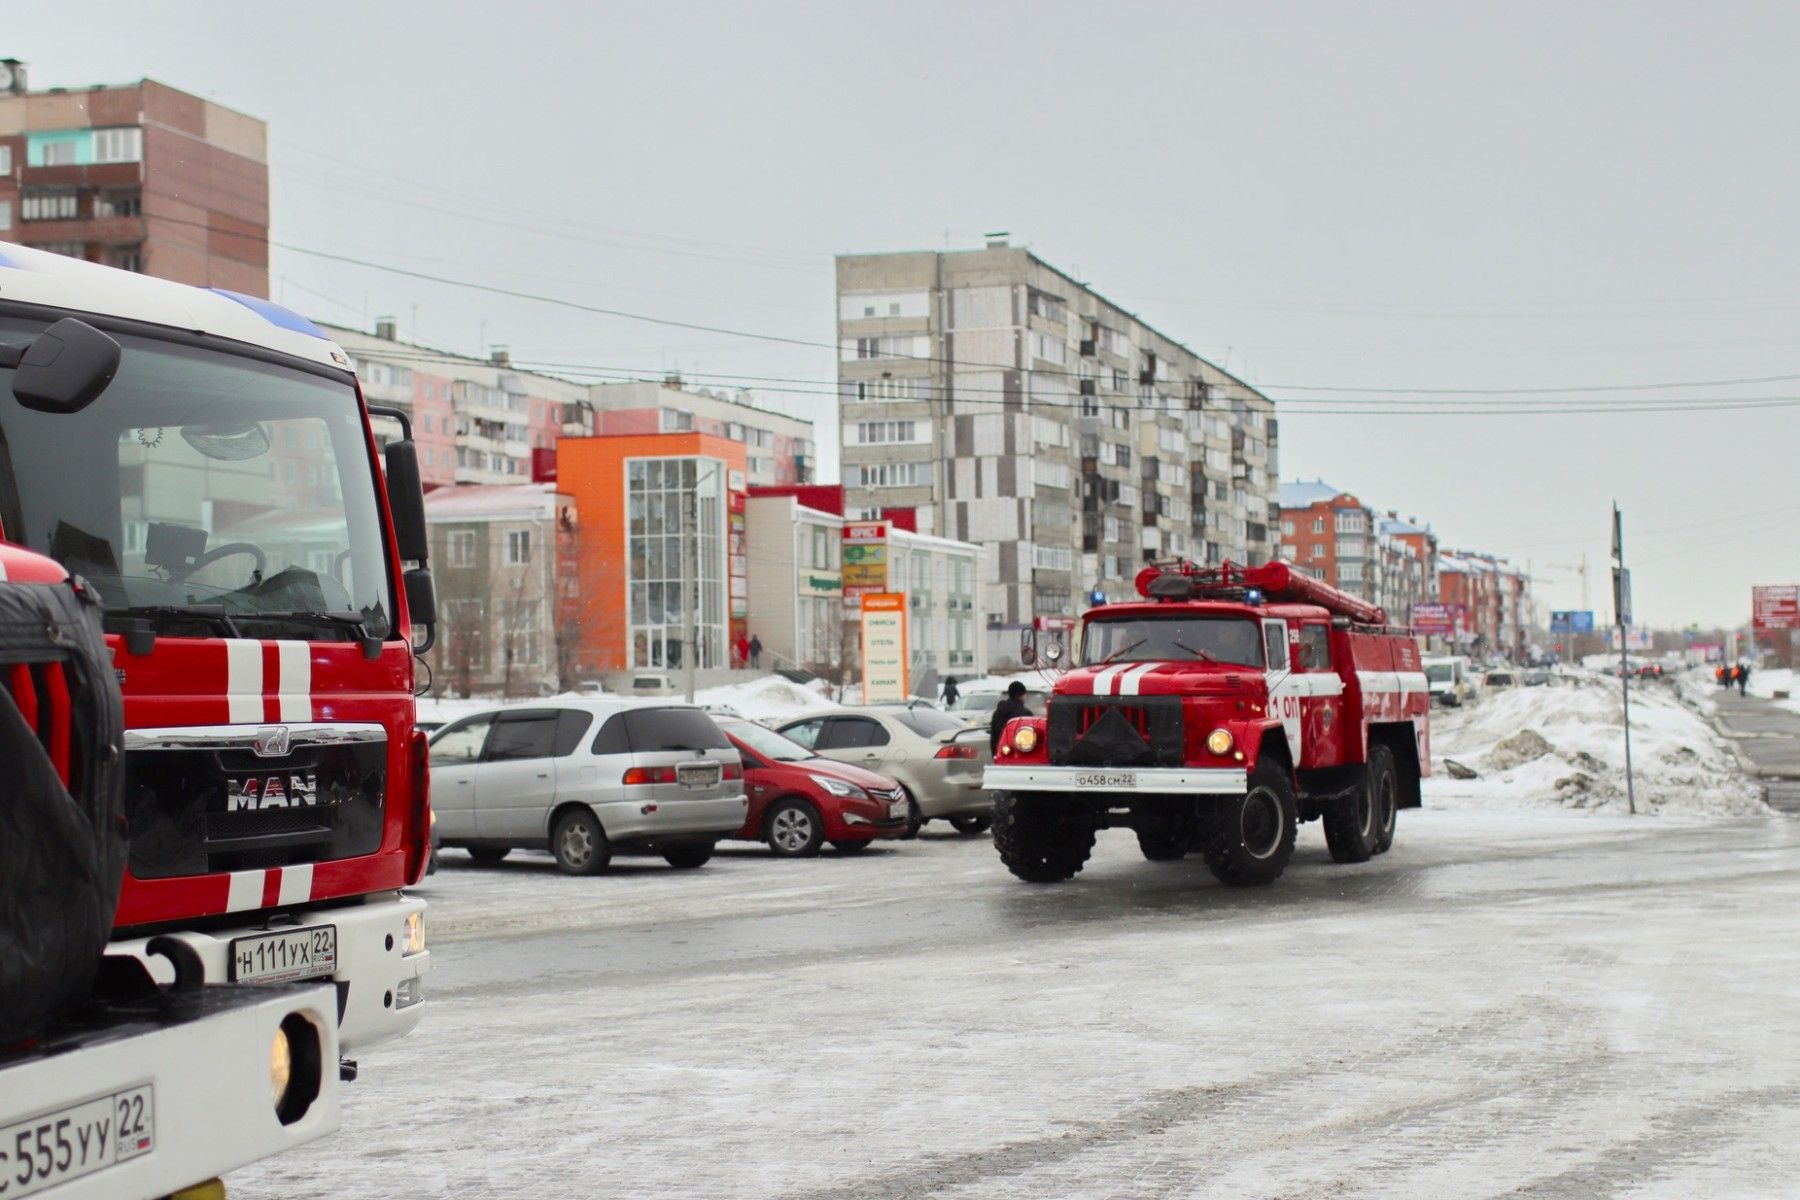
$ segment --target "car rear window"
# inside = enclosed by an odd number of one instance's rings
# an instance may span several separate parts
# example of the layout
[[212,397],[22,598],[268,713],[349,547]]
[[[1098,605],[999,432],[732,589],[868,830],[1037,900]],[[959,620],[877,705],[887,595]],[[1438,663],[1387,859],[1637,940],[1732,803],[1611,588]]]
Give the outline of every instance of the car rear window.
[[574,752],[592,724],[594,718],[591,713],[575,709],[561,709],[558,714],[554,753],[558,757],[568,756]]
[[931,738],[941,733],[952,730],[964,730],[969,727],[963,722],[938,711],[916,709],[894,714],[894,719],[903,726],[922,737]]
[[686,708],[650,708],[625,711],[620,715],[632,753],[642,753],[731,749],[730,743],[711,718],[701,710]]

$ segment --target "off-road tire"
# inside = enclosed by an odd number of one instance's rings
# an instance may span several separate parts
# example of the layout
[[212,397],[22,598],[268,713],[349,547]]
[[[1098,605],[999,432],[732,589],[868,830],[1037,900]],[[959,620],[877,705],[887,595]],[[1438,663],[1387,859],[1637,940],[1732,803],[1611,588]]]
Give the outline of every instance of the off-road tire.
[[993,818],[993,842],[1003,862],[1016,877],[1032,883],[1052,883],[1066,881],[1081,871],[1092,851],[1096,831],[1090,818],[1077,806],[1055,795],[1016,796],[1010,793],[996,793]]
[[992,825],[993,821],[990,814],[960,814],[948,818],[949,823],[956,832],[965,836],[977,836],[987,831]]
[[[1333,803],[1324,811],[1322,823],[1329,851],[1334,862],[1344,864],[1366,862],[1378,852],[1378,823],[1376,813],[1377,754],[1387,752],[1385,747],[1372,744],[1364,780],[1351,795]],[[1388,771],[1393,770],[1390,754],[1385,760]]]
[[1245,795],[1225,800],[1204,834],[1204,855],[1208,866],[1217,879],[1228,886],[1260,886],[1270,884],[1281,875],[1292,856],[1297,832],[1297,805],[1285,765],[1265,757],[1250,775]]
[[1145,859],[1156,862],[1178,861],[1184,858],[1189,851],[1189,845],[1185,839],[1162,830],[1154,831],[1138,830],[1137,837],[1139,847]]
[[806,800],[790,797],[779,801],[769,809],[764,825],[766,842],[774,856],[794,858],[816,856],[824,841],[824,822],[816,808]]
[[505,859],[510,852],[510,848],[506,847],[478,846],[472,846],[467,848],[468,855],[475,863],[483,865],[494,865]]
[[[1376,839],[1375,854],[1382,854],[1390,849],[1395,835],[1400,794],[1400,778],[1391,748],[1383,744],[1370,748],[1369,765],[1371,791],[1375,796],[1374,809]],[[1391,786],[1385,789],[1379,788],[1377,776],[1378,764],[1385,764],[1386,777]]]
[[595,875],[605,870],[611,859],[611,849],[598,818],[591,809],[582,807],[568,810],[556,823],[551,839],[551,850],[559,870],[572,875]]
[[705,865],[714,856],[715,846],[712,842],[672,846],[663,850],[663,857],[670,866],[679,869],[696,869]]

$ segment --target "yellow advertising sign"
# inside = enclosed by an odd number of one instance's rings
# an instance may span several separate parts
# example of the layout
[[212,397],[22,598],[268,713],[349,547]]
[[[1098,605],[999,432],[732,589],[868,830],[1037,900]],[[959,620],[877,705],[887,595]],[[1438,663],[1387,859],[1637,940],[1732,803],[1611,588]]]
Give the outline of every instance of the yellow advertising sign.
[[888,587],[887,526],[885,522],[853,522],[844,525],[842,540],[842,583],[845,596],[855,596],[886,592]]

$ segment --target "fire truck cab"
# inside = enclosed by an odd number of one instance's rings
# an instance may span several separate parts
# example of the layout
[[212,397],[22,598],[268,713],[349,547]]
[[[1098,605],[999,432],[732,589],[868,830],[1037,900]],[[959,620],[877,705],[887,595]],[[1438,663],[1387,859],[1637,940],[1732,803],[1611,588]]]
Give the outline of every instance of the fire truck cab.
[[173,981],[169,960],[149,948],[161,936],[186,944],[207,985],[320,980],[335,986],[336,1046],[349,1051],[404,1034],[420,1019],[427,966],[423,902],[401,890],[423,876],[429,852],[425,735],[414,728],[414,646],[428,647],[434,614],[417,459],[405,413],[394,413],[403,436],[379,448],[349,358],[306,318],[257,298],[173,283],[0,242],[0,537],[54,560],[95,593],[124,704],[124,804],[130,844],[109,955],[134,957],[159,984]]
[[1388,626],[1383,610],[1322,584],[1278,561],[1247,569],[1228,562],[1212,569],[1181,563],[1148,566],[1136,579],[1142,601],[1106,606],[1084,614],[1077,660],[1053,687],[1045,715],[1010,722],[983,785],[996,793],[994,840],[1007,867],[1032,883],[1064,881],[1081,871],[1100,828],[1131,827],[1146,858],[1169,861],[1199,851],[1219,880],[1230,885],[1269,884],[1281,874],[1292,853],[1298,822],[1321,818],[1334,861],[1362,862],[1390,847],[1398,809],[1420,804],[1420,780],[1429,770],[1429,700],[1417,644],[1408,631]]

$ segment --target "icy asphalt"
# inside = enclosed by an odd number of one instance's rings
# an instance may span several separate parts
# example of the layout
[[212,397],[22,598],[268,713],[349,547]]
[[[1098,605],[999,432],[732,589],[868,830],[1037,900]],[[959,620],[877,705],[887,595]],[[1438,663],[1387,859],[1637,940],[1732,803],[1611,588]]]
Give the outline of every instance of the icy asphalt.
[[479,869],[451,851],[427,886],[435,964],[429,1013],[416,1035],[364,1055],[339,1135],[230,1178],[234,1197],[790,1197],[794,1198],[1272,1196],[1800,1196],[1800,820],[1778,816],[1707,822],[1530,812],[1406,811],[1394,851],[1369,865],[1334,866],[1312,824],[1287,875],[1271,890],[1226,891],[1196,862],[1144,863],[1128,833],[1103,834],[1094,864],[1073,884],[1043,889],[1012,881],[986,839],[934,833],[854,859],[773,862],[753,846],[728,852],[697,873],[633,859],[608,878],[563,878],[539,855]]

